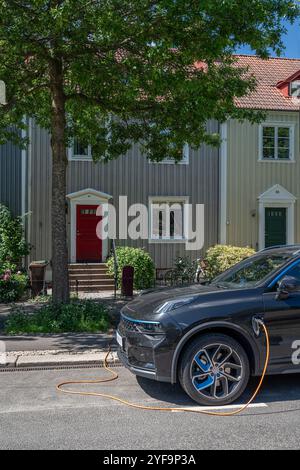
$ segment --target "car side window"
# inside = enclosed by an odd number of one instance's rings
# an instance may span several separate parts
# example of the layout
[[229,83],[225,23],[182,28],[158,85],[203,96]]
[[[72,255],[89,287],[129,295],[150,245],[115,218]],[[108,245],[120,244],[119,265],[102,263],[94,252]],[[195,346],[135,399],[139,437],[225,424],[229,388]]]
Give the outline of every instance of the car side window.
[[284,275],[290,276],[296,278],[300,283],[300,262],[299,264],[295,266]]
[[272,284],[272,287],[271,291],[276,292],[278,288],[278,286],[280,282],[285,276],[289,276],[293,277],[299,281],[300,283],[300,261],[299,263],[292,267],[288,271],[284,271],[284,273],[280,275],[282,276],[276,278],[276,282]]

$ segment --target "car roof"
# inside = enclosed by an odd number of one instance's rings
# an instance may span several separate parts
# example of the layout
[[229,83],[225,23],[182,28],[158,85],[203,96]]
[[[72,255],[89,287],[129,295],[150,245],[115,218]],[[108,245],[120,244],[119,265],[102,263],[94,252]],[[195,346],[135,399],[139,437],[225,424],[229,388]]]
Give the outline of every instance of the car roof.
[[295,257],[300,256],[300,245],[297,244],[293,245],[282,245],[272,246],[259,251],[259,253],[267,253],[265,252],[272,254],[286,254],[292,256],[290,257]]

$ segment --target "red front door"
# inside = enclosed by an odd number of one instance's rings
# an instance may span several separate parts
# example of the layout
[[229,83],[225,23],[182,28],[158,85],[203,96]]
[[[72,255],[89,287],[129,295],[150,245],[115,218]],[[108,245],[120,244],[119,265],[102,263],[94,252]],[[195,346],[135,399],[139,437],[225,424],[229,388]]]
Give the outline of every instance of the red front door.
[[76,258],[77,262],[102,262],[102,241],[97,237],[96,228],[102,217],[96,215],[98,205],[77,205],[76,249]]

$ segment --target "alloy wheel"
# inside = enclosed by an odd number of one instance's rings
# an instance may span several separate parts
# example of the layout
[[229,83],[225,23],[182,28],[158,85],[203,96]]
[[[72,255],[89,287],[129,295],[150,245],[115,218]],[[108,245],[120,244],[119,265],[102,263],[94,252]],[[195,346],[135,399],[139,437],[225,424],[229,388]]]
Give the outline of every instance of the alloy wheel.
[[192,361],[190,369],[190,375],[193,386],[198,393],[204,397],[217,400],[223,400],[231,396],[238,388],[243,375],[243,369],[242,360],[235,350],[228,345],[215,343],[201,348],[195,355]]

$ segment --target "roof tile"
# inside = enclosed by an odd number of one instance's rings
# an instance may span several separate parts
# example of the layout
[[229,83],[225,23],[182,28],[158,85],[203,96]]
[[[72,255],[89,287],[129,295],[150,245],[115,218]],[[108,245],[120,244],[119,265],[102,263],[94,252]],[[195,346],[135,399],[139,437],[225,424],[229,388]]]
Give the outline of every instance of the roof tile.
[[267,59],[262,59],[256,56],[244,55],[236,55],[237,62],[237,66],[244,67],[249,67],[249,72],[253,74],[257,80],[257,87],[255,91],[244,97],[236,98],[236,104],[238,107],[256,109],[275,110],[300,111],[300,103],[295,103],[295,100],[290,97],[285,97],[281,91],[277,87],[278,82],[283,81],[287,79],[300,70],[300,59],[271,58]]

